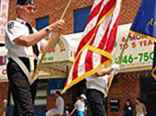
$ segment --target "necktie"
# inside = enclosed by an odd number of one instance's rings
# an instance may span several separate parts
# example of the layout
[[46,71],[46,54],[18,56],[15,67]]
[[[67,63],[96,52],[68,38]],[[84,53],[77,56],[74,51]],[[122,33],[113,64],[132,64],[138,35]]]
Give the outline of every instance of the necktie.
[[[38,57],[39,56],[39,52],[37,44],[36,44],[32,46],[34,54]],[[30,34],[34,33],[33,32],[33,30],[30,24],[28,23],[24,24],[27,26]]]

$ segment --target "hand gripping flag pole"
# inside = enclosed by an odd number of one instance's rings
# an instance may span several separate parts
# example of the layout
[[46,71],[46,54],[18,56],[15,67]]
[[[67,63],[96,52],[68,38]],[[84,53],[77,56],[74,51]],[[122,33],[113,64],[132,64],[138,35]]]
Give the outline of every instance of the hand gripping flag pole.
[[[44,57],[45,58],[46,53],[45,49],[40,55],[40,59],[38,63],[36,68],[32,74],[31,78],[33,81],[37,79],[37,75],[39,72],[39,70],[43,61]],[[64,17],[70,5],[72,0],[69,0],[60,18],[61,21]],[[47,48],[52,47],[54,47],[59,40],[60,39],[56,39],[56,41],[49,41],[47,47]],[[59,35],[60,37],[60,33],[58,33]],[[53,40],[52,38],[51,40]],[[51,44],[52,44],[52,45],[51,46]]]

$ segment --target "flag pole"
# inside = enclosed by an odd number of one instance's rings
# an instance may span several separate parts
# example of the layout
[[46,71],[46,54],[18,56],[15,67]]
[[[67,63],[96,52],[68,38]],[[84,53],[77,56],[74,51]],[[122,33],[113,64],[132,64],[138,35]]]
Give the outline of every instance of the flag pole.
[[[41,65],[46,54],[46,52],[44,51],[42,52],[40,57],[41,57],[36,68],[31,77],[31,78],[33,81],[37,79],[37,76],[36,76],[39,71],[39,69]],[[69,0],[60,18],[61,21],[65,16],[65,14],[66,14],[68,9],[70,5],[72,0]],[[53,43],[57,43],[59,40],[58,38],[58,40]],[[48,45],[47,47],[49,47]],[[59,34],[60,36],[60,33]],[[49,42],[50,42],[50,41],[49,40]],[[56,45],[52,44],[55,45],[53,47]]]
[[69,0],[65,8],[63,13],[62,14],[60,19],[63,19],[70,5],[72,0]]
[[[121,65],[124,52],[126,48],[126,44],[128,43],[129,39],[129,33],[125,41],[122,49],[119,56],[118,63],[120,65]],[[114,74],[110,79],[110,81],[108,85],[108,92],[110,88],[113,80],[114,78]]]

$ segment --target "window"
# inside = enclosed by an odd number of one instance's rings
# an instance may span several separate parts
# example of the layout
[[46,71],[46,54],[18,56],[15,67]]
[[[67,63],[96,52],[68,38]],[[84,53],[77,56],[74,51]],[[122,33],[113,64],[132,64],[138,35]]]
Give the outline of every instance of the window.
[[74,11],[74,32],[80,32],[84,31],[85,25],[86,27],[87,20],[90,10],[91,7],[86,7],[84,8],[78,9]]
[[48,95],[53,94],[56,90],[60,90],[64,88],[64,85],[66,81],[66,78],[53,78],[55,79],[50,79],[48,82]]
[[118,99],[112,99],[111,98],[110,103],[111,112],[118,112],[120,107],[120,100]]
[[36,29],[39,30],[47,26],[48,24],[49,26],[49,16],[46,16],[36,19]]

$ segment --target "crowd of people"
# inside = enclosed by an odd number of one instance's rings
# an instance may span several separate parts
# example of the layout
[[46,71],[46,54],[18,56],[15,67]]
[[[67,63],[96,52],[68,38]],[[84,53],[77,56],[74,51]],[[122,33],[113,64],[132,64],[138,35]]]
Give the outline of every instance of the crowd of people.
[[134,103],[133,105],[130,99],[128,99],[126,100],[125,105],[123,111],[123,116],[147,116],[147,112],[146,107],[140,98],[136,98],[134,102]]
[[[99,114],[97,115],[94,114],[95,111],[91,111],[91,110],[95,110],[100,111],[98,108],[94,102],[95,106],[94,108],[90,107],[90,103],[89,103],[88,99],[85,94],[81,94],[81,95],[77,97],[77,99],[73,105],[73,109],[71,110],[64,109],[65,107],[64,99],[63,98],[59,91],[55,91],[57,92],[54,94],[56,98],[56,102],[54,107],[50,109],[46,112],[46,116],[100,116]],[[147,116],[147,112],[146,107],[142,100],[140,98],[136,98],[133,102],[129,99],[126,100],[122,112],[123,110],[122,116]],[[108,103],[104,102],[103,107],[100,108],[100,109],[105,111],[105,104],[106,106],[107,104]],[[106,113],[104,114],[101,113],[101,116],[107,116]],[[98,102],[99,104],[101,103],[99,102]],[[105,99],[104,97],[103,99]],[[94,109],[95,108],[97,109]]]

